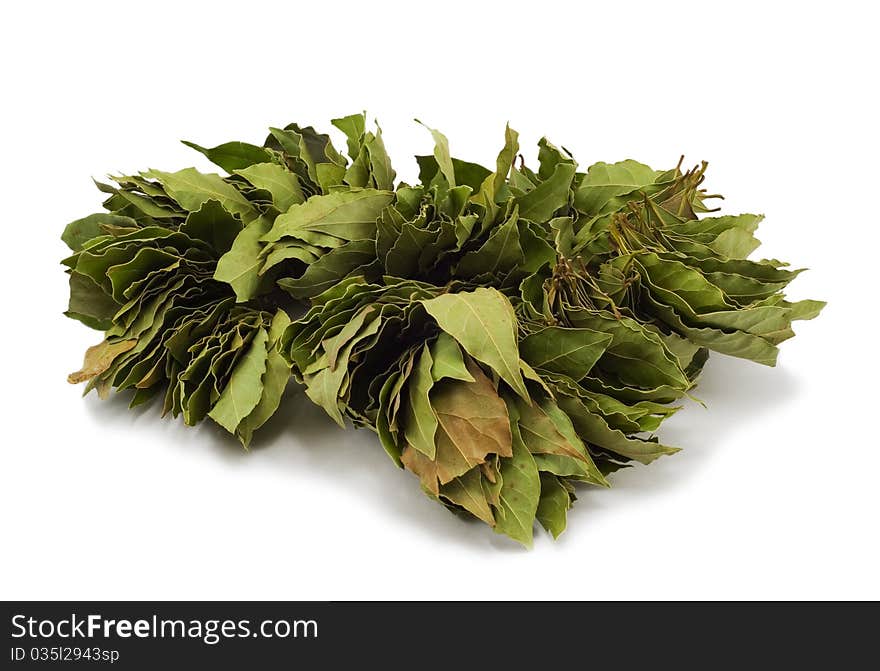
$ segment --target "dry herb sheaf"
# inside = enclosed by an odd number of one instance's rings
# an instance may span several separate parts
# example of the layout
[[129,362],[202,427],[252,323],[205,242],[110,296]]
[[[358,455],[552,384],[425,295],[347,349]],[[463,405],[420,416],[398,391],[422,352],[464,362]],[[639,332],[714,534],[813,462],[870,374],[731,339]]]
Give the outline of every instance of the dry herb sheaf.
[[540,140],[537,171],[526,166],[519,155],[518,134],[508,127],[493,170],[451,156],[446,137],[434,129],[435,153],[418,157],[419,184],[398,183],[378,127],[370,131],[363,113],[331,121],[346,137],[347,158],[313,127],[272,128],[262,147],[235,141],[208,149],[187,141],[227,174],[148,171],[99,182],[105,211],[68,224],[62,237],[74,253],[66,259],[71,296],[67,315],[105,333],[70,380],[106,396],[112,388],[133,390],[132,407],[159,396],[163,411],[192,425],[209,416],[248,446],[254,433],[278,408],[291,377],[337,422],[371,428],[394,463],[416,474],[425,493],[455,511],[471,515],[525,545],[531,544],[535,519],[556,538],[562,531],[579,482],[607,487],[610,472],[678,451],[659,442],[654,433],[694,386],[711,350],[774,366],[779,343],[793,336],[792,321],[816,317],[824,302],[787,302],[782,290],[800,272],[777,260],[747,260],[760,243],[753,236],[761,215],[712,216],[703,182],[706,165],[658,171],[632,160],[594,164],[582,173],[568,151]]

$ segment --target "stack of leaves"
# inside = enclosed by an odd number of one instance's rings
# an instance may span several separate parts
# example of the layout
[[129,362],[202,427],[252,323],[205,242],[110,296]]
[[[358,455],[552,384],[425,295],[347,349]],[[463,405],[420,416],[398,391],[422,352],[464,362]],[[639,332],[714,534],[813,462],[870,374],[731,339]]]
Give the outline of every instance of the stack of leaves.
[[173,173],[152,170],[100,184],[106,211],[70,223],[62,236],[74,253],[64,261],[70,276],[69,316],[105,333],[70,382],[89,381],[85,391],[133,390],[133,407],[162,393],[164,410],[192,425],[208,416],[248,445],[254,432],[277,410],[290,378],[336,422],[371,428],[394,463],[416,475],[425,493],[454,511],[479,520],[529,546],[536,520],[555,537],[563,531],[578,482],[607,487],[609,473],[678,451],[659,442],[654,432],[692,390],[711,350],[774,366],[778,344],[793,335],[792,321],[816,317],[824,303],[786,300],[782,291],[799,272],[776,260],[749,260],[760,215],[712,216],[703,182],[706,167],[657,171],[633,160],[594,164],[582,173],[569,152],[541,139],[536,171],[523,164],[516,132],[508,128],[493,170],[451,156],[446,137],[433,129],[434,154],[418,157],[419,184],[398,183],[378,127],[369,131],[363,113],[332,121],[345,136],[347,158],[312,127],[273,128],[262,146],[233,141],[210,149],[187,142],[226,172],[224,176],[187,169]]

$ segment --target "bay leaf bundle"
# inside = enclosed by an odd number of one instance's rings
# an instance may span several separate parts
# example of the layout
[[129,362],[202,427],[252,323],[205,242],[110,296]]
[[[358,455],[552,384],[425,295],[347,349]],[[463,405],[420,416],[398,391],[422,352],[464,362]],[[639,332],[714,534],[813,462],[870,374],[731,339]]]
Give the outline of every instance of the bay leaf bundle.
[[332,120],[345,139],[344,153],[311,126],[273,127],[261,146],[234,141],[210,148],[186,142],[220,168],[224,174],[185,170],[114,176],[97,186],[106,196],[102,211],[68,224],[62,237],[73,253],[63,261],[71,283],[68,316],[104,333],[69,380],[102,395],[130,389],[132,407],[158,398],[163,411],[193,426],[208,416],[248,446],[255,431],[277,411],[291,379],[336,422],[371,429],[394,464],[413,473],[425,493],[456,513],[475,518],[529,546],[536,521],[555,537],[562,533],[579,484],[607,487],[613,471],[678,451],[658,440],[657,429],[691,393],[711,350],[773,366],[781,342],[793,336],[792,322],[815,317],[825,303],[809,300],[787,302],[783,290],[800,272],[777,260],[752,260],[760,214],[718,215],[703,184],[707,165],[656,170],[633,160],[594,164],[582,172],[570,153],[542,138],[534,170],[520,156],[518,133],[508,127],[494,166],[487,167],[453,157],[446,136],[433,129],[434,153],[418,157],[418,184],[398,183],[378,125],[370,130],[364,113]]

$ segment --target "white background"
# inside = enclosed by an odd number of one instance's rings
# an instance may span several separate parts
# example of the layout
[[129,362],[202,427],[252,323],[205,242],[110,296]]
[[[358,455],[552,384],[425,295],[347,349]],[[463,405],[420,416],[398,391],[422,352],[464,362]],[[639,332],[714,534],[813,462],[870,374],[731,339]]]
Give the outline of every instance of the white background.
[[[2,200],[2,466],[0,470],[0,598],[186,599],[781,598],[880,598],[878,522],[880,467],[877,436],[878,188],[877,20],[871,3],[695,3],[407,2],[396,8],[380,3],[15,2],[4,9],[0,55],[3,94],[0,157]],[[725,193],[725,212],[765,212],[760,253],[812,268],[793,284],[791,295],[829,300],[819,320],[800,323],[774,369],[713,355],[698,391],[709,407],[689,406],[661,429],[663,441],[687,448],[676,456],[618,474],[610,491],[582,490],[563,537],[555,543],[541,532],[530,553],[479,525],[464,523],[421,494],[415,478],[393,467],[371,433],[340,430],[293,392],[249,454],[210,422],[194,430],[158,417],[156,408],[128,411],[123,398],[102,402],[64,381],[99,335],[63,317],[67,290],[59,235],[66,222],[99,209],[101,197],[89,180],[113,171],[209,165],[178,138],[210,146],[233,138],[261,142],[267,127],[295,120],[328,128],[330,118],[365,109],[380,120],[400,178],[416,178],[413,154],[431,152],[431,136],[411,120],[415,116],[447,133],[457,156],[492,165],[509,119],[532,160],[541,134],[570,149],[583,165],[632,157],[659,167],[709,159],[708,188]]]

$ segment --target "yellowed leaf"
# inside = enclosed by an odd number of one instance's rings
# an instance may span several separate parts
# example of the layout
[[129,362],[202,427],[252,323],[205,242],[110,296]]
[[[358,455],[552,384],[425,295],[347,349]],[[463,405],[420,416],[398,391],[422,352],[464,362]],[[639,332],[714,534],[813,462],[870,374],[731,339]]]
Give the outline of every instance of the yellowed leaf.
[[112,342],[105,340],[98,344],[87,349],[85,355],[82,369],[68,375],[68,382],[72,384],[78,384],[99,375],[108,369],[117,356],[132,349],[138,343],[137,338]]

